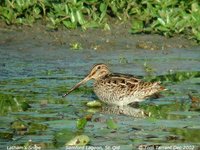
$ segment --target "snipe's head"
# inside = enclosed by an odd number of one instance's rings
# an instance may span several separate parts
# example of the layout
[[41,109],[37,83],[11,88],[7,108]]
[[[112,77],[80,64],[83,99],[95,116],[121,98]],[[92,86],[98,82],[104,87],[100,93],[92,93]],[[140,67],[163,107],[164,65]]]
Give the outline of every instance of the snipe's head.
[[110,74],[110,72],[108,68],[105,64],[96,64],[91,70],[89,74],[81,81],[78,83],[73,87],[65,94],[62,96],[64,97],[66,96],[81,85],[92,79],[97,80],[103,77],[108,74]]
[[103,77],[108,74],[110,74],[110,72],[108,68],[105,64],[96,64],[91,70],[87,77],[86,78],[88,77],[90,79],[88,80],[93,79],[97,80]]

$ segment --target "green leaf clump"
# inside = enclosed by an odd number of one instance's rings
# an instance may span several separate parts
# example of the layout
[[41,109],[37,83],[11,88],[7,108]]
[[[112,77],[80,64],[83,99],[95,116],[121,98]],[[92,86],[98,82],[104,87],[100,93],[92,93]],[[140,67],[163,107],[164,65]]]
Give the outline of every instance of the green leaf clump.
[[167,1],[163,0],[155,1],[148,1],[144,0],[137,3],[137,7],[133,8],[131,11],[138,15],[134,15],[134,18],[132,26],[132,33],[141,33],[139,32],[155,33],[162,34],[168,36],[173,36],[178,34],[182,34],[186,36],[190,39],[195,39],[200,42],[200,1],[195,0],[189,1],[185,1],[171,0]]
[[110,18],[116,18],[122,22],[127,20],[132,22],[132,26],[131,31],[133,33],[156,33],[161,34],[167,36],[174,36],[180,34],[185,36],[190,39],[195,39],[196,41],[200,41],[200,0],[195,0],[187,1],[171,0],[165,1],[167,0],[144,0],[140,1],[136,0],[108,0],[104,1],[96,0],[58,0],[54,1],[40,0],[7,0],[0,2],[0,19],[7,23],[8,25],[15,24],[19,24],[32,26],[37,20],[41,20],[46,23],[47,27],[52,29],[56,29],[62,26],[71,29],[81,27],[84,29],[98,27],[102,27],[106,29],[110,29],[109,24]]

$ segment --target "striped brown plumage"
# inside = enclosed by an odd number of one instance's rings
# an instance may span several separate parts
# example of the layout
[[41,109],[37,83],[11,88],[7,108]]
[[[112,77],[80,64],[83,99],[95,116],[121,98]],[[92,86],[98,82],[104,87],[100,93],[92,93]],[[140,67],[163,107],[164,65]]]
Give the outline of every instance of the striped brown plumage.
[[130,103],[135,102],[139,102],[145,100],[146,98],[159,92],[165,90],[165,88],[161,86],[159,82],[145,82],[131,75],[121,74],[111,73],[107,66],[104,64],[97,64],[92,68],[90,72],[82,81],[77,84],[63,96],[67,95],[77,88],[82,84],[83,84],[89,80],[94,79],[94,84],[93,86],[95,94],[97,95],[99,99],[106,103],[110,104],[121,105],[127,105]]

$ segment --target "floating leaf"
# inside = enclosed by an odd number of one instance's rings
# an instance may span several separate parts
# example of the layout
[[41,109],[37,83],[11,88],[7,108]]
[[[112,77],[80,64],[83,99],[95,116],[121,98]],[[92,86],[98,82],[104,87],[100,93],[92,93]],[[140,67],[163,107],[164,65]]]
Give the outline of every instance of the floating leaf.
[[11,123],[11,128],[15,130],[21,131],[22,130],[26,130],[28,127],[27,123],[23,121],[17,120]]
[[102,105],[102,103],[98,101],[94,100],[94,101],[87,102],[86,106],[87,105],[89,107],[101,107]]
[[84,129],[85,125],[86,127],[87,122],[86,118],[80,118],[82,119],[78,119],[76,123],[77,130],[78,129]]
[[107,123],[107,127],[111,129],[117,129],[118,127],[114,120],[112,119],[108,119],[106,123]]
[[95,114],[94,113],[100,112],[100,108],[94,107],[96,108],[92,107],[94,108],[87,109],[87,112]]
[[67,146],[84,146],[88,144],[90,140],[88,136],[84,135],[80,135],[75,137],[65,144]]

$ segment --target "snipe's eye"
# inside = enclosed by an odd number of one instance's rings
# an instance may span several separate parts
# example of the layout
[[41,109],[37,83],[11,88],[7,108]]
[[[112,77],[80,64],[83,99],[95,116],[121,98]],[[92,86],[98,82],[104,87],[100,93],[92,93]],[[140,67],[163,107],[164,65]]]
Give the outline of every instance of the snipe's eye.
[[99,70],[101,67],[102,66],[98,66],[97,69]]

